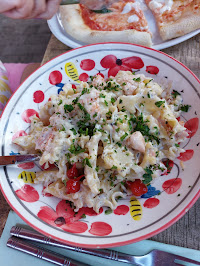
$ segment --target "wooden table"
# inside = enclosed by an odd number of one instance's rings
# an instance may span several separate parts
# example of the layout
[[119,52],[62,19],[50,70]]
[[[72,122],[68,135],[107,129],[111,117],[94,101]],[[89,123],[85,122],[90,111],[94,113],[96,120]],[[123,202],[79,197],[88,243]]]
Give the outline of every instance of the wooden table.
[[[195,249],[200,250],[200,200],[198,200],[194,206],[178,221],[173,225],[164,231],[155,236],[150,239],[160,242],[169,244],[191,248]],[[173,47],[162,50],[164,52],[172,56],[184,64],[196,74],[200,79],[200,34],[191,39]],[[43,64],[56,56],[61,54],[71,49],[59,41],[52,35],[43,59],[42,64]],[[0,191],[0,236],[2,232],[10,209],[9,204],[8,206]]]

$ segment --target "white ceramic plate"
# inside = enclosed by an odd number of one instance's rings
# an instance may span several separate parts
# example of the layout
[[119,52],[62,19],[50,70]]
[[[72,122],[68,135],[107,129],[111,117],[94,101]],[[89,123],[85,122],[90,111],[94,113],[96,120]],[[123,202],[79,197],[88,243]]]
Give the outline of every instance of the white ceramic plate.
[[[200,33],[200,29],[198,29],[192,32],[180,37],[171,40],[165,41],[163,41],[159,35],[155,20],[151,12],[149,10],[146,15],[147,19],[149,23],[149,28],[150,30],[153,34],[153,44],[152,48],[159,50],[160,50],[173,46],[191,38],[196,35]],[[83,46],[87,44],[79,41],[75,39],[65,31],[64,27],[63,27],[59,12],[58,13],[54,15],[52,19],[48,20],[48,24],[51,31],[56,37],[58,40],[72,48],[77,48]]]
[[[123,245],[144,239],[156,234],[165,229],[184,215],[197,199],[199,195],[200,179],[200,166],[199,162],[200,154],[199,144],[200,140],[199,120],[200,112],[200,82],[192,72],[179,62],[164,53],[149,48],[123,43],[107,43],[87,46],[72,50],[48,62],[31,75],[17,90],[8,103],[2,116],[0,126],[0,139],[1,155],[18,154],[18,147],[12,144],[12,139],[17,135],[28,134],[30,123],[29,117],[38,112],[40,108],[49,98],[53,94],[59,93],[64,83],[70,82],[74,84],[80,80],[87,80],[89,76],[95,75],[100,71],[106,78],[110,69],[101,66],[101,61],[106,55],[108,63],[110,57],[116,56],[116,66],[111,66],[119,69],[123,66],[118,59],[129,58],[129,68],[134,72],[134,57],[140,57],[143,63],[139,72],[151,77],[161,84],[172,82],[173,88],[181,93],[185,104],[193,105],[188,112],[183,114],[181,119],[186,122],[185,126],[190,130],[190,136],[184,144],[186,152],[178,159],[170,163],[171,173],[156,179],[148,188],[148,193],[135,201],[131,206],[130,199],[119,200],[119,205],[113,213],[106,215],[104,211],[98,215],[87,208],[75,215],[69,204],[49,195],[44,195],[42,185],[24,184],[24,180],[40,170],[38,166],[31,163],[23,165],[5,167],[0,169],[1,189],[5,197],[11,206],[21,218],[34,228],[44,234],[73,245],[89,247],[110,247]],[[65,65],[70,62],[80,78],[76,82],[65,73]],[[81,61],[88,62],[93,61],[88,71],[81,69]],[[180,160],[184,161],[184,172],[180,166]],[[78,221],[83,212],[87,216]]]

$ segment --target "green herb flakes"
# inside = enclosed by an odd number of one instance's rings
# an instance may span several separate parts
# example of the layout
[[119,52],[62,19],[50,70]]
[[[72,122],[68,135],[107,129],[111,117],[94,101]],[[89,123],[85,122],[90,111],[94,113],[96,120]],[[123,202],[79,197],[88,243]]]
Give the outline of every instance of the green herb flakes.
[[160,107],[166,102],[164,101],[158,101],[156,103],[155,101],[155,105],[158,107]]
[[70,112],[74,110],[74,107],[71,105],[69,105],[65,104],[64,107],[64,111],[67,112],[67,111]]

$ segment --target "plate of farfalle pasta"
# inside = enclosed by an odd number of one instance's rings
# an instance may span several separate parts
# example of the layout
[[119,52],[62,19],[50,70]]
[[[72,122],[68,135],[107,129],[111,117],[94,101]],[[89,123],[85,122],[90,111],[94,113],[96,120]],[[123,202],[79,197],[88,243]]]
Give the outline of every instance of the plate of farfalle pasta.
[[35,229],[46,235],[70,244],[93,248],[114,247],[142,240],[156,234],[165,229],[183,216],[198,198],[200,182],[199,147],[200,81],[189,69],[176,60],[161,52],[140,46],[123,43],[102,43],[82,47],[63,54],[48,62],[31,75],[16,91],[5,108],[1,120],[1,155],[36,154],[40,157],[39,161],[0,168],[1,189],[8,202],[20,217]]

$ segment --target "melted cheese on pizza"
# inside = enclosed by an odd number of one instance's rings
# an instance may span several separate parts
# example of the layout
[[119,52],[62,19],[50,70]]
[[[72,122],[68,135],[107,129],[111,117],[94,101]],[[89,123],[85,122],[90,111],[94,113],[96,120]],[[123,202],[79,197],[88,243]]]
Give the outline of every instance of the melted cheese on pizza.
[[158,22],[163,23],[171,21],[176,21],[186,13],[190,12],[190,15],[200,12],[200,4],[199,0],[150,0],[146,0],[146,2],[151,10],[155,13],[158,20]]
[[102,14],[96,13],[90,10],[84,6],[80,4],[81,10],[81,14],[85,24],[93,30],[106,31],[120,31],[134,29],[138,31],[148,31],[148,27],[147,22],[142,11],[139,3],[134,1],[135,0],[122,0],[116,3],[114,3],[109,9],[113,12]]

